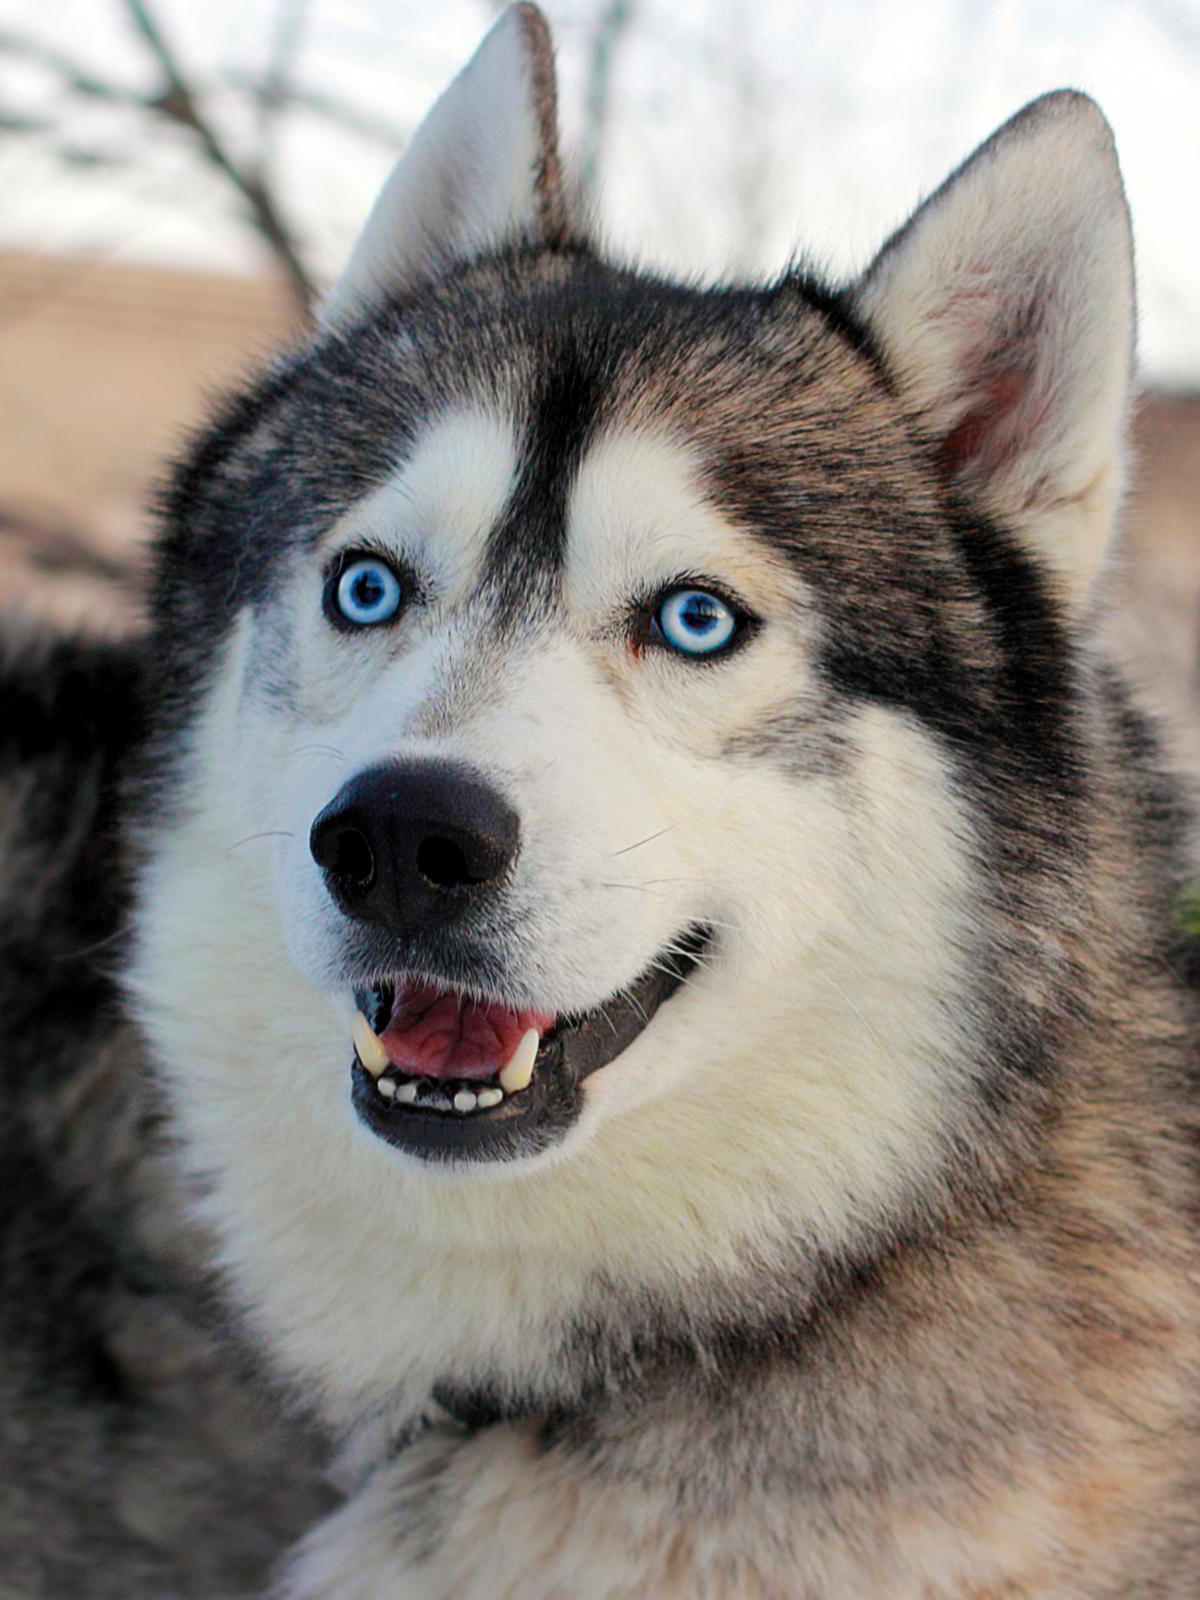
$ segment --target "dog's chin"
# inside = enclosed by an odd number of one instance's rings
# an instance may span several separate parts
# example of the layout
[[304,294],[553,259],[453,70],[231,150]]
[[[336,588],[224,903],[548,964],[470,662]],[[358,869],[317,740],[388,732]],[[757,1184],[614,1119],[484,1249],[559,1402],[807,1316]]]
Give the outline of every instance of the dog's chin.
[[[359,1040],[350,1070],[352,1103],[361,1121],[377,1137],[406,1156],[441,1165],[507,1163],[538,1157],[561,1143],[580,1117],[587,1078],[616,1059],[651,1025],[659,1008],[673,997],[696,970],[710,941],[710,930],[696,926],[670,943],[634,982],[588,1012],[559,1017],[541,1034],[529,1072],[533,1041],[525,1034],[525,1059],[518,1044],[511,1061],[484,1076],[477,1068],[470,1077],[430,1076],[382,1063],[369,1041],[365,1051]],[[354,999],[373,1028],[386,1033],[399,980],[356,989]]]

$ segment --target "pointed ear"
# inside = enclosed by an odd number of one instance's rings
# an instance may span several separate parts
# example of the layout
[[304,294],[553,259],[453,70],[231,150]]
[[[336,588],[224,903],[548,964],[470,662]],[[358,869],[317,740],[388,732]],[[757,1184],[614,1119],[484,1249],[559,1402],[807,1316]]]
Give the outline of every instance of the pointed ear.
[[1133,305],[1131,245],[1128,216],[1111,133],[1100,110],[1086,96],[1065,90],[1034,101],[999,130],[888,241],[853,294],[874,333],[904,399],[934,440],[944,474],[1012,528],[1053,576],[1061,596],[1073,607],[1081,607],[1109,546],[1123,479],[1123,445],[1132,369]]
[[511,243],[559,243],[568,231],[557,143],[553,48],[547,23],[536,5],[512,5],[490,31],[469,63],[443,94],[418,129],[386,183],[353,250],[347,269],[325,300],[319,319],[326,329],[346,325],[389,296],[405,292],[488,249]]

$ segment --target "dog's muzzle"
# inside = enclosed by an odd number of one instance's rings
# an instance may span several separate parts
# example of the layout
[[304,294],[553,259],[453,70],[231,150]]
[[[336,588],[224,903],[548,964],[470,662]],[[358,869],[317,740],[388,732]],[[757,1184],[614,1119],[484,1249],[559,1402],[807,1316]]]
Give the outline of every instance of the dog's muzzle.
[[477,941],[512,874],[520,848],[520,820],[507,801],[473,769],[444,761],[380,764],[353,777],[313,822],[309,844],[332,898],[347,917],[371,931],[371,971],[356,985],[352,1100],[363,1123],[389,1144],[424,1159],[479,1162],[534,1155],[560,1139],[580,1114],[585,1079],[625,1050],[697,966],[710,934],[704,927],[684,928],[632,983],[589,1012],[569,1015],[496,1000],[494,975],[474,993],[462,982],[462,951],[471,938]]

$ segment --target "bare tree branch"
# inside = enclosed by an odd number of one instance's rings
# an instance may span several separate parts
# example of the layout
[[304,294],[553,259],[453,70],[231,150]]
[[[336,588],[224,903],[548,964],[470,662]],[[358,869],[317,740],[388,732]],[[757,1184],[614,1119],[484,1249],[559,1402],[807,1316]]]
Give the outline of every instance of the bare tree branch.
[[[291,82],[280,91],[281,108],[305,110],[369,141],[378,143],[397,152],[407,143],[408,133],[385,120],[352,106],[336,97]],[[232,68],[222,75],[222,82],[235,91],[257,96],[259,92],[258,80],[254,74]]]
[[182,66],[144,0],[122,0],[133,25],[149,49],[164,78],[164,92],[154,102],[155,108],[193,133],[210,162],[223,173],[247,203],[259,229],[282,264],[299,308],[307,315],[315,297],[314,286],[301,259],[292,234],[261,174],[248,170],[235,159],[207,117],[202,112]]
[[137,92],[96,76],[65,53],[39,40],[7,30],[0,30],[0,53],[20,57],[55,73],[67,88],[83,96],[131,106],[141,110],[154,110],[153,100]]
[[51,132],[55,126],[53,119],[35,116],[22,112],[11,111],[0,107],[0,130],[14,134],[41,134]]
[[61,520],[51,521],[25,509],[0,503],[0,541],[18,550],[34,566],[49,572],[70,571],[112,582],[128,582],[136,571],[136,553],[110,553],[97,547],[84,530],[73,527]]
[[[408,132],[326,93],[296,84],[292,74],[311,0],[281,0],[267,63],[261,74],[234,68],[218,74],[212,86],[248,98],[253,104],[258,138],[252,159],[235,153],[203,105],[208,86],[186,71],[151,10],[151,0],[122,0],[141,40],[148,46],[163,83],[149,94],[101,75],[67,51],[19,31],[0,28],[0,54],[21,59],[52,74],[69,94],[161,119],[185,128],[206,161],[217,168],[246,204],[256,227],[282,265],[299,306],[306,312],[312,304],[313,286],[296,241],[279,204],[272,166],[273,145],[283,116],[300,109],[393,152],[404,148]],[[0,132],[37,137],[58,136],[53,148],[65,164],[117,166],[126,160],[116,148],[98,150],[73,139],[62,115],[30,112],[0,103]]]
[[[128,106],[139,111],[162,114],[161,97],[149,96],[100,78],[65,53],[32,38],[0,28],[0,54],[20,57],[55,73],[65,88],[82,96]],[[407,143],[408,131],[334,96],[285,80],[274,85],[269,97],[282,110],[302,109],[389,150],[398,151]],[[232,68],[220,74],[220,85],[258,100],[263,96],[262,80],[256,73]],[[35,131],[51,128],[54,119],[10,113],[5,126]]]

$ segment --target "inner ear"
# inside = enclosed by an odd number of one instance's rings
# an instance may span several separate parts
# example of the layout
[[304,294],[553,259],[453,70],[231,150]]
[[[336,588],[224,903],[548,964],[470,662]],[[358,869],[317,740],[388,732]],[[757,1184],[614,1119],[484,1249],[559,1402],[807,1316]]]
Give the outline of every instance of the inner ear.
[[998,347],[975,357],[974,381],[969,384],[969,396],[964,399],[961,416],[942,437],[936,453],[939,470],[948,481],[976,473],[988,480],[1034,441],[1039,420],[1031,397],[1036,377],[1026,356],[1030,334],[1013,334],[998,341]]
[[910,413],[933,446],[939,472],[1018,532],[1072,601],[1085,595],[1110,543],[1123,476],[1123,443],[1131,380],[1133,311],[1131,249],[1127,212],[1110,131],[1098,108],[1084,96],[1066,91],[1035,101],[997,132],[889,240],[854,293]]
[[485,38],[472,59],[428,113],[386,183],[351,254],[350,263],[322,306],[321,324],[335,329],[355,320],[390,297],[401,296],[489,250],[529,245],[553,248],[565,243],[570,230],[557,137],[555,78],[552,41],[546,19],[535,5],[524,3],[509,7]]

